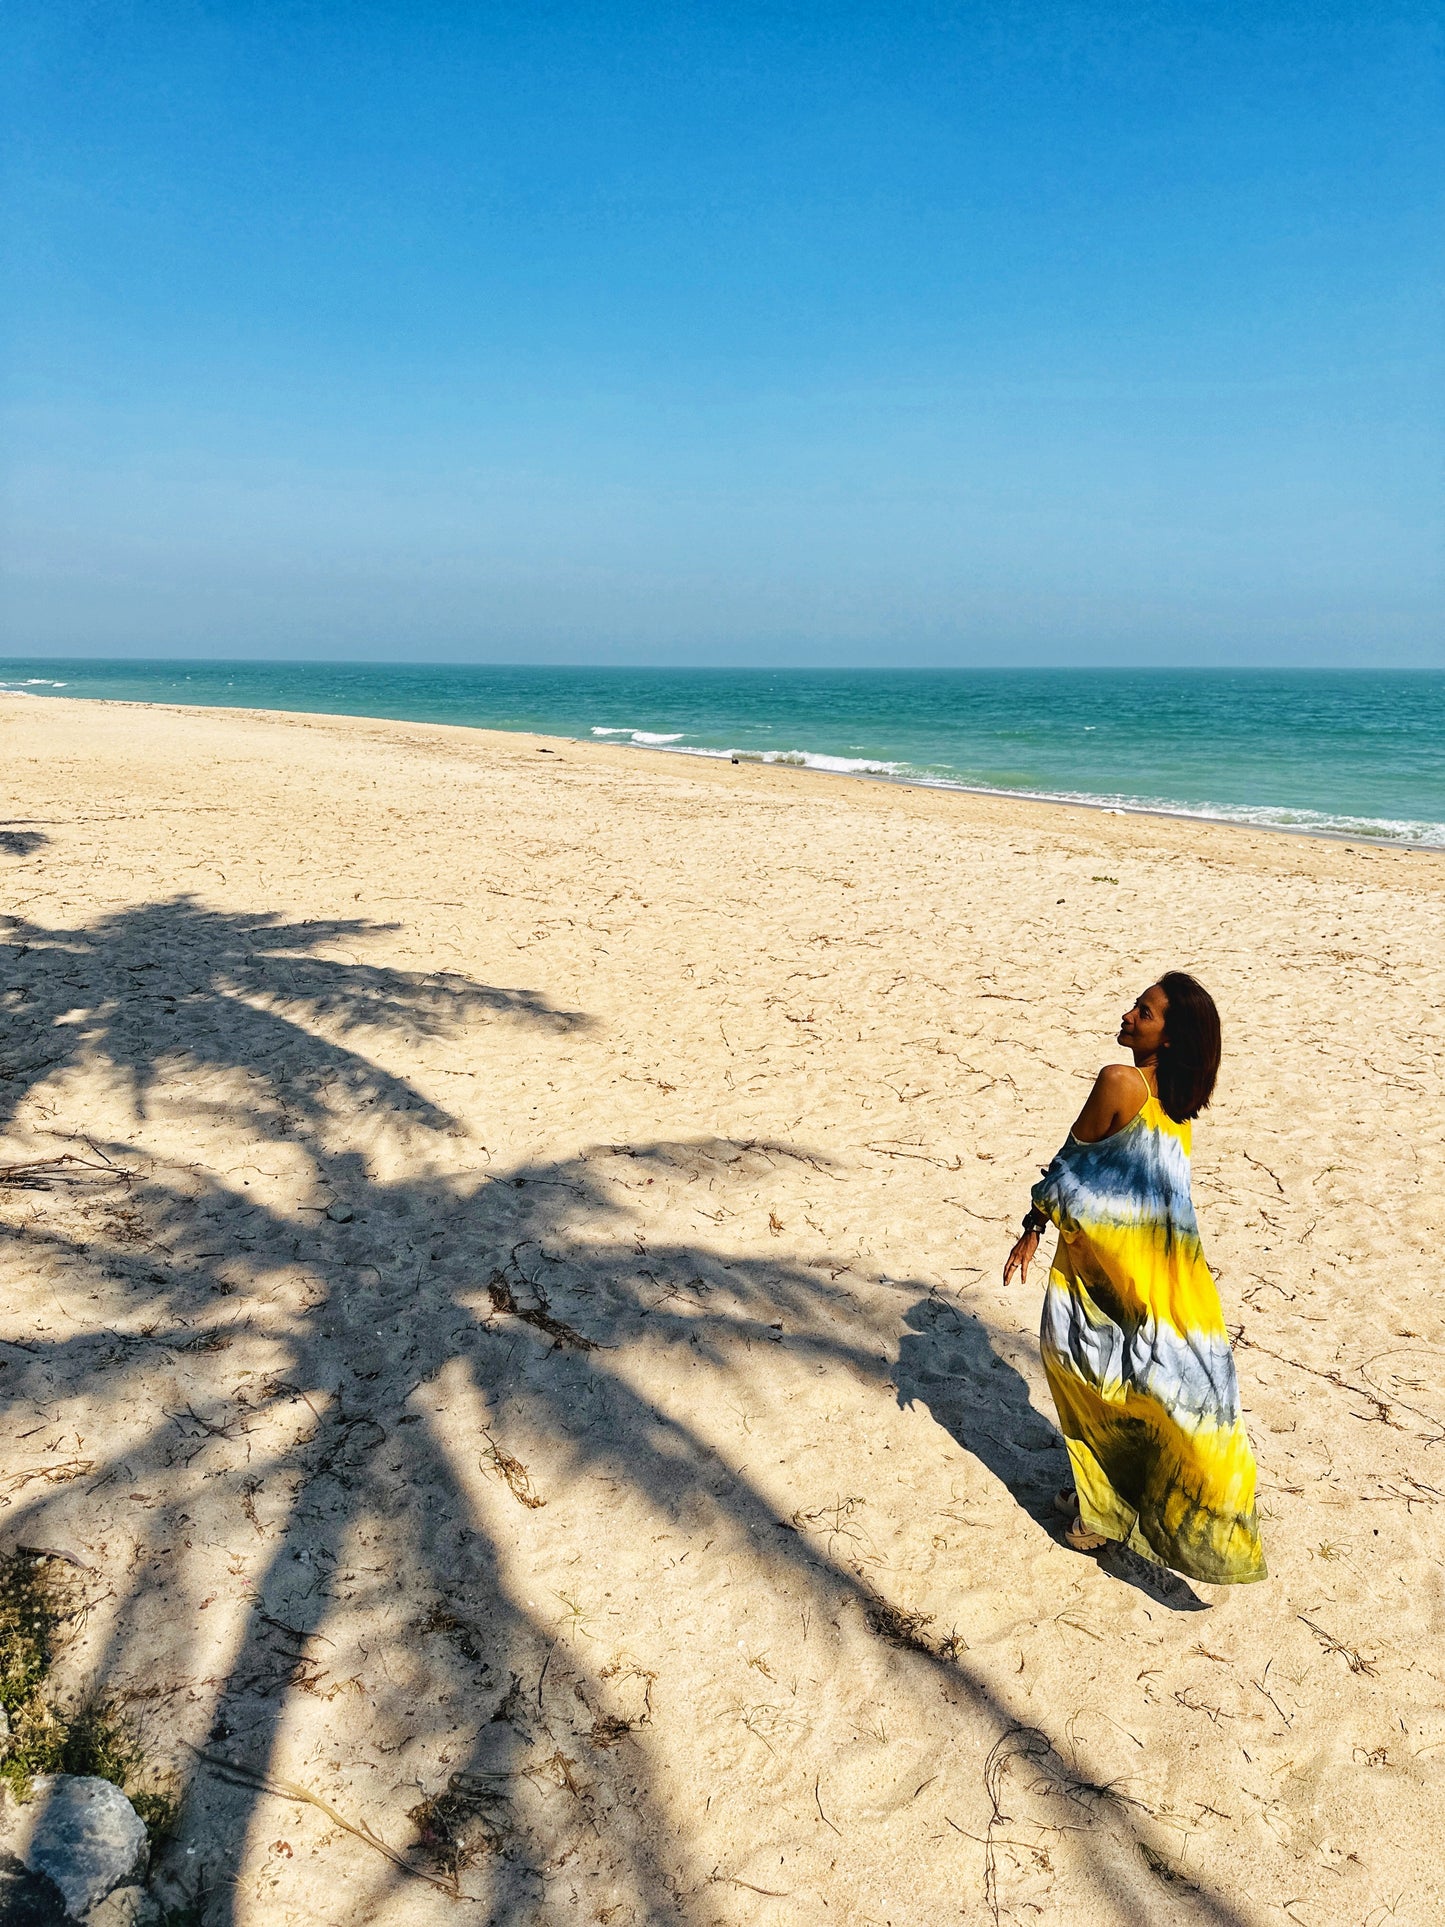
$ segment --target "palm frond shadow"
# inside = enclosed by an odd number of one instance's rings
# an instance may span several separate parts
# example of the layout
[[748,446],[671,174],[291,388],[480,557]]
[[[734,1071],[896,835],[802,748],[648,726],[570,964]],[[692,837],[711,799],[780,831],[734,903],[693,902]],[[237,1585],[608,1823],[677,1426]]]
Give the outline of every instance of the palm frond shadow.
[[245,1103],[259,1136],[274,1135],[293,1113],[313,1128],[337,1106],[380,1105],[440,1130],[453,1120],[363,1053],[315,1035],[319,1024],[347,1036],[398,1028],[426,1037],[464,1037],[477,1021],[496,1016],[563,1032],[586,1028],[591,1020],[528,990],[479,985],[454,973],[398,971],[324,953],[358,948],[390,929],[361,919],[318,919],[296,924],[268,914],[236,915],[210,910],[189,895],[105,915],[90,926],[50,928],[16,916],[0,918],[0,966],[13,1031],[21,1046],[0,1073],[0,1128],[8,1126],[33,1088],[79,1065],[107,1067],[129,1083],[138,1118],[179,1069],[231,1071],[252,1081]]
[[[703,1918],[710,1880],[664,1792],[650,1677],[567,1636],[496,1529],[496,1507],[535,1499],[515,1441],[542,1442],[552,1506],[595,1507],[599,1485],[621,1491],[682,1531],[726,1531],[765,1579],[803,1591],[825,1613],[852,1604],[865,1622],[889,1602],[825,1545],[795,1531],[689,1418],[638,1391],[617,1361],[634,1342],[726,1376],[784,1320],[788,1345],[819,1369],[883,1387],[912,1282],[880,1313],[845,1298],[825,1267],[746,1258],[700,1242],[644,1246],[616,1175],[639,1161],[680,1165],[810,1155],[803,1146],[658,1141],[477,1174],[377,1178],[340,1129],[361,1110],[381,1111],[423,1145],[458,1128],[442,1108],[360,1050],[359,1036],[394,1025],[455,1037],[480,1058],[507,1048],[505,1028],[477,1037],[483,1019],[567,1032],[587,1021],[532,994],[335,960],[316,952],[366,940],[366,926],[226,917],[181,898],[65,932],[12,923],[8,981],[22,986],[17,1059],[2,1093],[9,1119],[42,1078],[51,1091],[72,1065],[123,1077],[140,1118],[180,1067],[227,1073],[230,1123],[304,1154],[308,1177],[293,1208],[269,1207],[213,1172],[152,1166],[129,1145],[101,1146],[145,1168],[129,1197],[145,1233],[84,1238],[36,1222],[7,1235],[45,1253],[74,1288],[105,1280],[107,1326],[6,1347],[0,1404],[82,1410],[118,1421],[124,1443],[73,1485],[19,1492],[5,1520],[12,1544],[74,1531],[133,1543],[93,1668],[197,1747],[184,1830],[167,1869],[177,1891],[205,1865],[212,1927],[238,1919],[235,1874],[247,1836],[272,1822],[267,1779],[288,1773],[297,1708],[324,1702],[328,1730],[387,1735],[389,1787],[376,1759],[328,1764],[328,1798],[376,1821],[411,1872],[378,1852],[347,1860],[346,1918],[371,1919],[404,1882],[418,1921],[455,1904],[417,1872],[475,1899],[498,1927],[577,1918],[578,1892],[647,1920]],[[1230,1903],[1197,1887],[1162,1904],[1143,1838],[1128,1865],[1110,1846],[1091,1875],[1118,1921],[1186,1920],[1244,1927]],[[932,1671],[1003,1736],[1022,1730],[1014,1712],[962,1653],[895,1649],[889,1664]],[[239,1641],[213,1632],[226,1546],[256,1545],[259,1562],[229,1561]],[[409,1635],[379,1644],[377,1618],[402,1606]]]
[[42,831],[10,825],[0,826],[0,853],[17,857],[27,856],[46,846],[50,840]]

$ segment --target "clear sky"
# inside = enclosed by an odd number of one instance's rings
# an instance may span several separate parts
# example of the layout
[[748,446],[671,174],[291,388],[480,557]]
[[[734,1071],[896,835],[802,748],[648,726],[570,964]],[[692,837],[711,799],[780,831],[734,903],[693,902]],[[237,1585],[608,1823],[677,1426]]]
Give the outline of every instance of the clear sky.
[[724,664],[1295,663],[1445,666],[1445,124],[1441,17],[1435,4],[1172,0],[652,4],[22,0],[6,13],[3,323],[5,652]]

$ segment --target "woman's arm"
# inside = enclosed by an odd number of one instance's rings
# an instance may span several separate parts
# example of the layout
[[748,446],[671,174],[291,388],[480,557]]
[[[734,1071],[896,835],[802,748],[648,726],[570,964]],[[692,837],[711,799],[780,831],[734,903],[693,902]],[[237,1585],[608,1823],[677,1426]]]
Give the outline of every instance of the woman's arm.
[[[1081,1144],[1096,1143],[1127,1126],[1144,1106],[1145,1087],[1140,1073],[1128,1066],[1115,1064],[1103,1067],[1071,1132],[1072,1139]],[[1008,1285],[1016,1271],[1024,1284],[1037,1249],[1041,1232],[1051,1222],[1057,1222],[1058,1196],[1053,1182],[1065,1153],[1045,1169],[1042,1183],[1035,1186],[1030,1211],[1004,1265],[1003,1283]]]
[[1024,1220],[1022,1233],[1015,1242],[1006,1260],[1003,1277],[1005,1287],[1010,1283],[1016,1269],[1019,1273],[1020,1281],[1026,1284],[1029,1267],[1036,1253],[1041,1232],[1046,1221],[1036,1207],[1032,1207]]

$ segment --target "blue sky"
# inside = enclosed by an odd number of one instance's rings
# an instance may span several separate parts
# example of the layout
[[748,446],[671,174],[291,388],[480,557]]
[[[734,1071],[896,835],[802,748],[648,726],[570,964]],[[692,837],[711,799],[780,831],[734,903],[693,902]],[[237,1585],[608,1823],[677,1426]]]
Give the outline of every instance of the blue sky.
[[1295,663],[1445,666],[1442,28],[1433,5],[1250,4],[698,5],[116,4],[53,1],[9,10],[3,309],[4,647],[8,652],[648,663]]

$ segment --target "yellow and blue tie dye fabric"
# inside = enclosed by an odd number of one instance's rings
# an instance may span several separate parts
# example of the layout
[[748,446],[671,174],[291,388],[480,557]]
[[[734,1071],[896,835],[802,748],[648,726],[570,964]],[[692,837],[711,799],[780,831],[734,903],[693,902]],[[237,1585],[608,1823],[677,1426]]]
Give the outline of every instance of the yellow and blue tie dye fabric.
[[1095,1144],[1069,1138],[1033,1191],[1034,1202],[1060,1233],[1045,1296],[1041,1332],[1043,1362],[1067,1442],[1084,1526],[1190,1577],[1213,1583],[1253,1581],[1267,1576],[1255,1515],[1255,1465],[1241,1415],[1234,1363],[1218,1294],[1204,1258],[1190,1191],[1191,1125],[1172,1120],[1152,1092],[1133,1122]]

